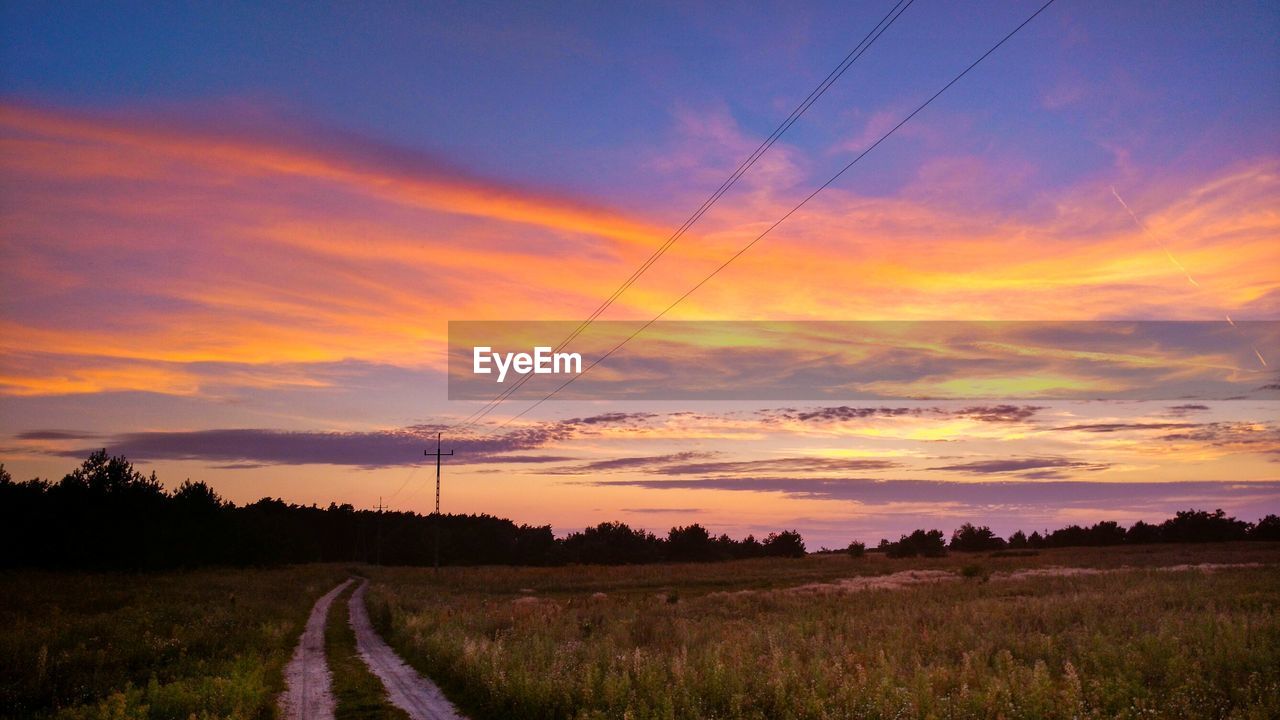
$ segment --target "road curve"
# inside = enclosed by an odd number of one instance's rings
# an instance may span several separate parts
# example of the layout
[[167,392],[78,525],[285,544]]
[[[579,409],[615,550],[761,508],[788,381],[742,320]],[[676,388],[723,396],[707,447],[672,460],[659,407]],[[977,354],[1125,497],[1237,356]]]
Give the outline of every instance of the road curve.
[[328,592],[316,601],[292,658],[284,670],[286,688],[279,701],[282,718],[286,720],[333,720],[335,712],[335,702],[331,690],[331,676],[326,659],[325,648],[325,629],[328,612],[333,601],[353,580],[348,579]]
[[446,698],[435,684],[420,675],[400,658],[377,634],[370,621],[364,599],[364,595],[367,583],[363,580],[349,599],[350,623],[355,633],[358,651],[368,667],[382,682],[387,692],[389,701],[407,713],[412,720],[466,720]]

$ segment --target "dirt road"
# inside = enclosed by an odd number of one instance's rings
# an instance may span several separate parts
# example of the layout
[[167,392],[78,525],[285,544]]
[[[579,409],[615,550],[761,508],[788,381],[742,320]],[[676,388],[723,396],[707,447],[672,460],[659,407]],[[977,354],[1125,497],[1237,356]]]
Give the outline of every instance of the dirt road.
[[403,710],[414,720],[466,720],[444,696],[437,686],[421,676],[409,666],[377,635],[370,622],[364,599],[366,583],[362,581],[349,600],[350,623],[356,634],[357,647],[362,658],[374,674],[381,680],[387,691],[390,702]]
[[334,598],[353,581],[349,579],[319,598],[313,607],[294,654],[284,671],[286,690],[280,697],[281,716],[287,720],[333,720],[335,704],[331,691],[331,677],[325,654],[325,627],[327,615]]

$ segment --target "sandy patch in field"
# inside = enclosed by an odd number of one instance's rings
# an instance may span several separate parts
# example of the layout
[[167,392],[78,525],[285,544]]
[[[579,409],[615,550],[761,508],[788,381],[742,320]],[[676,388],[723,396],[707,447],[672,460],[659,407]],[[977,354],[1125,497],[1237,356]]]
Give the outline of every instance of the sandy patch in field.
[[787,592],[814,592],[819,593],[842,592],[851,592],[882,589],[897,589],[913,585],[932,583],[960,579],[956,572],[941,570],[912,570],[877,576],[860,576],[847,578],[831,583],[814,583],[788,588]]
[[1168,566],[1143,567],[1135,566],[1122,566],[1114,568],[1093,568],[1083,567],[1049,566],[1038,568],[1031,568],[1009,572],[999,572],[992,574],[991,580],[1013,580],[1038,577],[1064,577],[1109,574],[1147,570],[1167,572],[1196,571],[1208,573],[1224,569],[1254,568],[1263,567],[1263,563],[1249,563],[1219,564],[1204,563],[1200,564],[1184,564]]
[[[923,584],[949,582],[981,578],[966,578],[954,570],[907,570],[885,575],[849,577],[832,582],[814,583],[768,591],[744,590],[712,594],[723,597],[752,595],[762,592],[779,592],[829,594],[873,590],[893,590]],[[1089,576],[1144,571],[1176,572],[1183,571],[1195,571],[1210,573],[1218,570],[1267,567],[1262,563],[1237,563],[1219,564],[1204,563],[1149,567],[1131,566],[1122,566],[1111,568],[1074,567],[1066,566],[1049,566],[1004,572],[992,572],[986,579],[990,581],[1012,581],[1036,578]]]

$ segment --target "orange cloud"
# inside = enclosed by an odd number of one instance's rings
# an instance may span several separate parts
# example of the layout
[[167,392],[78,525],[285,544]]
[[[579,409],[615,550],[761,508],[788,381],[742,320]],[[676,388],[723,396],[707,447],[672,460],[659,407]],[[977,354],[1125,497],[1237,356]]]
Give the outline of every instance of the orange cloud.
[[[13,105],[0,105],[0,125],[25,137],[6,139],[5,148],[14,169],[33,173],[54,172],[66,176],[164,179],[170,161],[188,161],[233,174],[268,174],[331,182],[365,194],[424,209],[533,225],[633,242],[652,243],[663,229],[640,223],[613,212],[572,201],[466,178],[456,173],[447,175],[416,169],[399,169],[387,164],[377,165],[332,153],[303,150],[243,137],[204,135],[158,127],[82,118]],[[112,149],[131,149],[129,164],[122,164]]]
[[[576,200],[477,179],[390,155],[240,134],[220,134],[133,119],[105,119],[5,104],[0,107],[0,179],[7,201],[0,241],[6,260],[0,278],[6,313],[0,324],[0,393],[39,395],[130,389],[197,395],[206,382],[196,364],[220,362],[262,366],[356,360],[444,370],[446,319],[576,319],[588,314],[670,231],[659,223]],[[1081,186],[1034,213],[943,203],[951,180],[930,172],[896,198],[867,198],[833,187],[683,304],[671,319],[1088,319],[1108,317],[1202,318],[1275,315],[1280,282],[1270,269],[1280,264],[1280,184],[1275,160],[1263,160],[1215,178],[1170,178],[1125,197],[1201,285],[1194,288],[1110,198],[1108,179]],[[610,310],[610,318],[647,318],[683,292],[789,208],[789,197],[757,179],[730,196]],[[792,154],[782,147],[766,174],[791,181],[798,175]],[[298,384],[298,373],[263,370],[252,382]],[[705,132],[739,140],[718,124]]]

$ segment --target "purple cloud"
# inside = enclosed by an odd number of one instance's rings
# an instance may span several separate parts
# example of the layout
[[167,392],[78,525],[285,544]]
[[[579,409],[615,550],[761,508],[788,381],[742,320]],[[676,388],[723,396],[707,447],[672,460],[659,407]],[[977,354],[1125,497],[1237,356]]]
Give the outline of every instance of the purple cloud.
[[100,436],[96,434],[81,431],[67,430],[38,430],[16,434],[15,438],[21,440],[79,440],[92,439]]
[[1105,433],[1148,430],[1166,430],[1197,427],[1196,423],[1192,423],[1114,422],[1116,423],[1087,423],[1051,428],[1056,431],[1074,431],[1100,433]]
[[[429,445],[433,450],[437,425],[421,425],[395,430],[356,432],[267,430],[263,429],[223,429],[191,431],[129,433],[105,439],[102,444],[109,452],[140,460],[200,460],[217,462],[225,466],[325,464],[373,468],[415,464],[423,461],[423,452]],[[450,439],[449,446],[456,453],[449,461],[458,464],[503,463],[550,463],[567,461],[575,458],[527,453],[553,441],[570,437],[572,429],[559,424],[548,424],[518,430],[495,437],[463,436]],[[85,457],[93,448],[49,451],[55,456]]]
[[[1015,458],[982,460],[938,466],[930,469],[981,474],[1020,473],[1026,471],[1041,471],[1049,469],[1075,469],[1097,471],[1106,469],[1110,465],[1075,461],[1059,457],[1047,458]],[[1041,472],[1037,477],[1057,476]]]
[[791,472],[829,472],[881,470],[902,467],[898,462],[880,459],[850,458],[790,457],[740,461],[689,461],[712,457],[717,454],[702,452],[683,452],[665,455],[629,457],[587,463],[557,470],[558,474],[586,474],[636,470],[658,475],[673,476],[718,474],[723,475],[783,473]]
[[558,471],[567,474],[585,474],[593,472],[604,472],[637,469],[647,469],[668,464],[715,456],[715,453],[690,451],[656,456],[647,456],[625,457],[607,460],[594,461]]
[[867,506],[881,506],[895,503],[926,504],[937,506],[969,506],[975,510],[1049,509],[1110,507],[1167,510],[1202,505],[1247,502],[1280,509],[1280,481],[1237,482],[1215,481],[1136,483],[1052,480],[1048,481],[1020,480],[965,483],[922,480],[885,480],[864,477],[844,478],[778,477],[715,477],[671,479],[641,479],[580,481],[585,485],[600,486],[620,485],[657,490],[718,490],[783,494],[796,497],[851,501]]
[[1032,418],[1044,406],[1001,404],[971,406],[955,409],[935,407],[859,407],[843,405],[802,410],[793,408],[761,411],[760,414],[770,419],[784,419],[802,422],[837,423],[869,418],[917,417],[928,416],[967,418],[987,422],[1000,422],[1004,423],[1023,422]]

